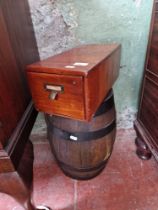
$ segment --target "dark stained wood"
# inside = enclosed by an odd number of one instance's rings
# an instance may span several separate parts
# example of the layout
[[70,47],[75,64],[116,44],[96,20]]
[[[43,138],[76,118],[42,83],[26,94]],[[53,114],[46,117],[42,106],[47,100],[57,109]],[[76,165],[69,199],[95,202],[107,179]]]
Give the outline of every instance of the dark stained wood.
[[[24,150],[27,142],[32,128],[35,121],[37,114],[37,110],[36,112],[34,108],[32,102],[31,102],[29,106],[27,108],[21,119],[17,125],[16,129],[14,131],[10,137],[8,143],[5,147],[0,150],[0,172],[3,173],[11,172],[15,171],[18,167],[21,161],[21,156],[22,158]],[[29,176],[29,171],[28,174]]]
[[[22,116],[31,99],[27,84],[25,75],[25,71],[26,65],[38,60],[39,58],[35,40],[33,33],[32,24],[29,13],[29,9],[27,1],[14,1],[6,0],[8,1],[1,0],[0,11],[0,29],[1,27],[0,40],[1,45],[0,54],[0,64],[1,62],[0,71],[0,76],[1,80],[0,87],[0,95],[1,99],[0,102],[0,117],[2,126],[0,130],[3,131],[0,136],[2,136],[1,141],[3,144],[5,146],[9,137],[15,128],[17,123]],[[26,26],[28,27],[21,27]],[[10,103],[7,102],[10,101]]]
[[153,13],[152,16],[150,34],[148,45],[144,75],[142,86],[141,96],[140,101],[139,110],[138,114],[137,119],[134,124],[135,125],[135,129],[137,133],[136,145],[137,145],[137,155],[143,159],[149,159],[151,155],[150,152],[151,151],[155,158],[158,160],[158,131],[157,127],[158,123],[158,46],[158,24],[157,1],[154,1]]
[[[64,116],[75,119],[88,121],[91,120],[92,116],[96,111],[100,104],[103,100],[108,92],[112,87],[117,78],[119,73],[120,59],[120,53],[121,49],[120,45],[116,44],[106,45],[101,45],[94,44],[90,45],[85,45],[69,50],[58,55],[52,57],[40,62],[27,66],[28,79],[31,91],[36,108],[39,110],[49,114],[54,114],[60,116]],[[65,87],[63,94],[58,94],[59,97],[56,100],[49,102],[49,97],[47,92],[44,87],[48,82],[53,83],[64,86],[64,80],[68,80],[68,78],[72,78],[74,86],[69,85],[69,90]],[[78,63],[87,63],[86,66],[79,65],[75,66],[76,61]],[[81,87],[78,86],[77,77],[83,82],[80,82]],[[74,99],[74,94],[76,91],[76,96]],[[67,95],[69,91],[71,95]],[[68,103],[68,99],[71,101]],[[76,112],[74,112],[76,108]]]
[[[1,173],[0,174],[0,191],[9,195],[16,199],[17,201],[18,202],[28,210],[34,210],[36,209],[31,202],[32,185],[33,169],[33,148],[31,142],[28,141],[28,142],[23,153],[20,163],[18,166],[18,168],[11,171],[11,170]],[[10,164],[12,164],[11,161],[10,159]],[[3,164],[5,165],[4,161]]]
[[23,93],[25,93],[25,98],[24,96],[26,107],[29,103],[31,98],[26,78],[26,65],[27,65],[39,60],[39,58],[38,51],[31,19],[28,1],[14,0],[16,1],[8,0],[1,0],[1,6],[6,25],[8,32],[9,38],[11,43],[15,58],[18,69],[20,69],[19,73],[21,81],[22,81],[21,89],[23,89]]
[[137,145],[136,153],[138,156],[139,157],[144,160],[149,160],[151,158],[152,154],[147,145],[143,140],[142,142],[142,139],[138,137],[137,137],[135,141],[136,147]]
[[[116,115],[115,110],[114,101],[112,99],[112,103],[109,101],[105,100],[102,105],[104,108],[101,113],[96,116],[94,116],[90,122],[74,120],[66,118],[46,115],[46,119],[48,130],[48,139],[49,139],[53,154],[54,154],[59,165],[65,174],[76,179],[89,179],[94,177],[100,173],[104,168],[112,152],[114,141],[115,141],[116,125],[114,127],[101,137],[92,135],[91,139],[85,139],[85,132],[87,136],[88,135],[93,132],[99,131],[104,128],[106,128],[110,125],[115,121]],[[76,132],[83,135],[82,139],[75,140],[69,139],[65,139],[63,135],[65,132],[69,132],[69,138]],[[107,99],[111,100],[113,96],[111,92]],[[105,107],[110,102],[110,107],[106,111]],[[100,113],[101,107],[98,110]],[[55,130],[56,127],[59,130]],[[78,135],[75,137],[79,137]]]
[[1,0],[0,5],[0,83],[0,191],[9,195],[16,199],[26,210],[35,210],[36,208],[32,203],[31,199],[33,170],[33,148],[31,143],[28,139],[38,112],[34,109],[26,79],[26,73],[25,69],[27,65],[39,60],[39,57],[35,39],[27,0],[14,0],[16,1],[8,0]]
[[146,78],[145,80],[144,87],[144,94],[142,100],[141,106],[141,110],[139,116],[139,118],[142,123],[146,128],[147,131],[152,134],[152,137],[157,145],[158,145],[158,131],[157,126],[153,126],[156,125],[158,125],[158,88],[158,82],[157,84],[153,82],[153,81]]
[[33,104],[31,101],[30,103],[23,115],[23,116],[17,125],[16,129],[14,131],[10,137],[8,143],[5,148],[4,148],[12,162],[16,170],[21,160],[25,147],[25,145],[27,142],[31,131],[37,115],[37,111],[34,109]]
[[1,8],[0,9],[0,26],[1,30],[0,37],[0,87],[0,114],[1,128],[1,132],[3,129],[3,136],[1,133],[2,139],[0,139],[0,140],[4,147],[6,145],[9,138],[14,129],[15,129],[16,125],[20,119],[27,105],[25,101],[25,94],[22,90],[22,86],[23,86],[19,72],[19,70],[17,66],[13,52],[9,39],[8,33],[5,24]]
[[157,12],[158,10],[158,1],[156,1],[156,5],[155,8]]
[[145,128],[142,124],[141,126],[141,121],[140,123],[137,119],[134,124],[134,127],[136,131],[137,137],[135,140],[136,148],[137,146],[136,151],[136,153],[140,159],[147,160],[151,158],[152,154],[153,153],[154,153],[153,147],[151,146],[150,141],[150,135],[146,132],[144,132]]
[[10,157],[9,157],[7,152],[1,149],[0,152],[0,174],[3,173],[8,173],[16,171],[15,170],[15,168],[13,164],[10,159]]
[[158,75],[158,11],[156,14],[155,12],[153,27],[151,42],[150,48],[149,57],[147,68],[152,72],[153,72]]
[[[1,192],[7,194],[11,196],[22,206],[27,210],[52,210],[48,207],[43,206],[43,208],[39,207],[41,208],[35,207],[35,206],[32,200],[32,192],[33,188],[32,184],[33,174],[33,162],[34,158],[33,147],[32,142],[28,140],[21,157],[18,165],[15,171],[15,169],[10,158],[9,158],[7,154],[5,154],[7,159],[7,164],[3,159],[2,163],[0,158],[0,193]],[[5,167],[8,166],[8,168]]]

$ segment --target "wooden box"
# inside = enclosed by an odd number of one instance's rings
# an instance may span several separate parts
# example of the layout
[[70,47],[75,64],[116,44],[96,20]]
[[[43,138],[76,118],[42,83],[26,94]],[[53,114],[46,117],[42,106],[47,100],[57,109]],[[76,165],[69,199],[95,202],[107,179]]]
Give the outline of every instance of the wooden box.
[[119,74],[120,60],[120,53],[121,49],[120,45],[116,44],[102,45],[93,44],[91,45],[86,45],[77,47],[39,62],[33,64],[28,66],[27,69],[28,80],[34,103],[37,110],[53,115],[63,116],[74,119],[83,120],[89,121],[92,117],[108,92],[112,87]]

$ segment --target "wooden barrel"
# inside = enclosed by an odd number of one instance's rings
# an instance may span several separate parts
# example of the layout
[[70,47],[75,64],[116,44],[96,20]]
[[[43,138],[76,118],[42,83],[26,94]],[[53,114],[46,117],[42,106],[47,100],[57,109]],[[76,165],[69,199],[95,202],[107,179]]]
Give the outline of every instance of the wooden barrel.
[[102,171],[106,164],[112,152],[114,142],[115,138],[116,128],[116,119],[115,107],[114,102],[113,91],[111,90],[99,108],[90,122],[79,121],[61,117],[45,115],[48,131],[48,139],[49,139],[52,151],[60,167],[65,174],[73,178],[78,179],[89,179],[94,177]]

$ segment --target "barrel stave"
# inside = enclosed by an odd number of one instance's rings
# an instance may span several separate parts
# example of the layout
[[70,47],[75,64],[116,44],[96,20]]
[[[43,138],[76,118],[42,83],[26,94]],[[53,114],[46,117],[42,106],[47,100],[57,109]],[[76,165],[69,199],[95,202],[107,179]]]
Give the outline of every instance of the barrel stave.
[[46,120],[47,124],[48,134],[48,138],[50,142],[53,153],[60,167],[64,172],[68,176],[78,179],[88,179],[92,178],[101,172],[105,166],[112,152],[116,134],[116,126],[112,127],[112,129],[105,135],[103,137],[93,138],[86,140],[82,139],[78,140],[66,139],[63,134],[68,133],[68,134],[79,133],[88,133],[88,134],[92,132],[99,131],[104,128],[106,128],[110,125],[115,123],[116,118],[116,114],[112,91],[105,100],[101,106],[104,108],[104,103],[108,107],[106,103],[111,100],[110,108],[104,112],[102,112],[93,117],[93,119],[89,122],[74,120],[62,117],[45,115]]

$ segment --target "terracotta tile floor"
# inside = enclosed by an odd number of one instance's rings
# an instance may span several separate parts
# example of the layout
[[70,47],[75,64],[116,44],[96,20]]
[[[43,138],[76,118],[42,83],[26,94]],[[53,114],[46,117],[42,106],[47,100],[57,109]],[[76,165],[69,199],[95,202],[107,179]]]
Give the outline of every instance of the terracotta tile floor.
[[[104,170],[100,175],[93,179],[88,181],[77,181],[65,176],[60,170],[53,159],[48,142],[44,137],[36,135],[32,136],[34,144],[35,157],[34,166],[34,192],[33,197],[36,204],[45,204],[49,206],[54,210],[158,210],[158,166],[154,159],[147,161],[140,160],[135,154],[135,144],[134,146],[135,131],[127,129],[129,130],[120,130],[118,131],[113,153],[109,162]],[[5,195],[0,194],[0,210],[23,210],[14,200]]]

